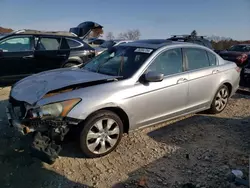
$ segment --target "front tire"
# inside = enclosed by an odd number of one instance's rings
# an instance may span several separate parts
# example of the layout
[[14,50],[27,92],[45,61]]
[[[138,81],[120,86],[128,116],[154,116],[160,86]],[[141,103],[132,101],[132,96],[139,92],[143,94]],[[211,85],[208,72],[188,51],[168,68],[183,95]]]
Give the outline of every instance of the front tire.
[[66,63],[63,67],[63,68],[67,68],[77,66],[79,64],[75,63],[71,63],[70,62]]
[[116,148],[120,141],[122,137],[123,131],[123,124],[119,116],[114,113],[110,111],[105,110],[101,110],[96,113],[86,120],[80,135],[80,146],[82,151],[85,155],[86,157],[93,158],[100,157],[106,155],[111,152]]
[[227,105],[229,97],[229,90],[227,86],[226,85],[222,85],[218,90],[216,93],[216,94],[211,105],[211,108],[209,109],[209,113],[213,114],[217,114],[222,112],[224,110]]

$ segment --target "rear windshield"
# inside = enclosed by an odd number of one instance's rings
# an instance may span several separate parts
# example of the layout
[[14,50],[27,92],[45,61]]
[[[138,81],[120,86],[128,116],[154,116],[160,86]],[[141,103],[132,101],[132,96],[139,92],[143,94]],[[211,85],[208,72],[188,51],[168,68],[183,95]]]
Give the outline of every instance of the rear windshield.
[[124,78],[128,78],[132,76],[142,65],[150,56],[154,51],[153,49],[146,48],[142,48],[127,46],[116,46],[109,49],[107,50],[102,53],[94,58],[83,67],[83,69],[86,69],[93,72],[97,72],[108,75],[117,76],[121,76]]

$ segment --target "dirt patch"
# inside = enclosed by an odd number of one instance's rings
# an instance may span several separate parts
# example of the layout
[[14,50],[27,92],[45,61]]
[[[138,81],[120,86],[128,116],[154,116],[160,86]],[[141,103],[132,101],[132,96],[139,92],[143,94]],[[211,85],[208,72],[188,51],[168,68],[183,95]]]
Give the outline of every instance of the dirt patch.
[[64,148],[55,164],[50,166],[30,157],[29,153],[28,144],[30,141],[30,137],[22,137],[17,134],[13,128],[8,127],[4,112],[4,108],[8,96],[9,88],[2,88],[0,92],[0,124],[0,187],[23,188],[40,188],[44,187],[49,188],[66,188],[70,187],[74,188],[91,186],[103,188],[115,186],[120,187],[182,187],[183,184],[188,183],[195,185],[197,187],[233,187],[234,185],[229,182],[228,177],[231,169],[239,169],[243,171],[244,176],[248,176],[250,145],[250,97],[237,94],[230,100],[229,104],[223,113],[215,116],[210,116],[203,114],[199,114],[182,118],[159,125],[135,132],[123,138],[121,143],[117,149],[109,155],[98,159],[87,159],[83,157],[76,143],[70,142],[64,145]]

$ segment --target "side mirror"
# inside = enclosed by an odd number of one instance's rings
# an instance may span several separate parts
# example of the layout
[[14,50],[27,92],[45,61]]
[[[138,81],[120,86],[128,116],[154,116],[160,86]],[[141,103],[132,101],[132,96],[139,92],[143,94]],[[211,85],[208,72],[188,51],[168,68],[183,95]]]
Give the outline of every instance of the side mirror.
[[150,71],[145,74],[144,75],[144,80],[148,82],[159,82],[163,80],[164,78],[164,74],[153,71]]
[[0,48],[0,57],[3,56],[3,51],[4,53],[3,49]]

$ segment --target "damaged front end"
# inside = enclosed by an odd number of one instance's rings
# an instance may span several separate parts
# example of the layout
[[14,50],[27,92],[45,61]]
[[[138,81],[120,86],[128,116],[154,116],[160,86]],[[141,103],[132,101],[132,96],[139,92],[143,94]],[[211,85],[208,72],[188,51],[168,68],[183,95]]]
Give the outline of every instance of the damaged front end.
[[64,139],[65,136],[73,125],[77,125],[80,121],[70,118],[66,118],[67,113],[77,104],[82,100],[80,99],[73,99],[49,104],[42,106],[32,106],[24,102],[18,101],[10,96],[9,103],[8,107],[6,108],[6,112],[10,126],[17,128],[23,135],[33,133],[33,141],[31,145],[31,151],[32,155],[49,164],[53,164],[58,156],[58,155],[61,150],[61,143]]

